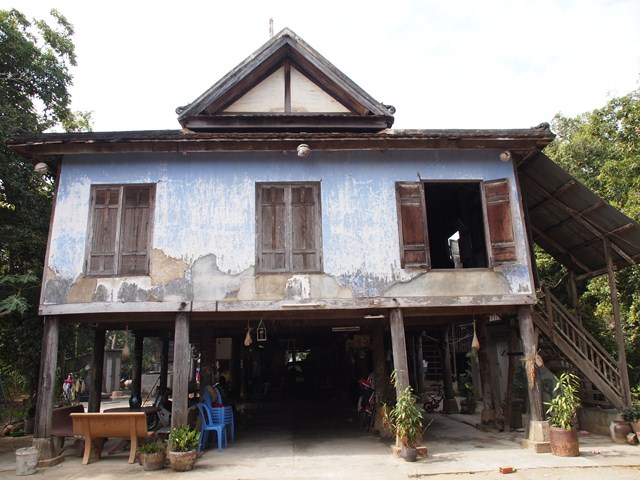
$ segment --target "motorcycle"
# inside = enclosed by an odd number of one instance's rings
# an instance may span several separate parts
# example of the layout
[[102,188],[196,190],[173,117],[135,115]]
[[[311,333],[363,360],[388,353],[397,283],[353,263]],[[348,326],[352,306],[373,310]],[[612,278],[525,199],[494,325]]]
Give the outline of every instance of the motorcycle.
[[152,405],[160,410],[148,415],[147,416],[147,429],[150,431],[154,431],[166,427],[170,427],[171,423],[171,412],[172,408],[170,399],[171,391],[169,388],[164,388],[159,386],[155,388]]

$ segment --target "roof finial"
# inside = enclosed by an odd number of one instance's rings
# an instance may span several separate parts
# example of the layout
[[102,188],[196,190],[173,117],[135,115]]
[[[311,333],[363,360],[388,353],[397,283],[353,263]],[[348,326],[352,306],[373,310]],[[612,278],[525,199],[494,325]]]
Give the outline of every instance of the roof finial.
[[269,37],[272,38],[273,36],[273,18],[270,18],[269,21]]

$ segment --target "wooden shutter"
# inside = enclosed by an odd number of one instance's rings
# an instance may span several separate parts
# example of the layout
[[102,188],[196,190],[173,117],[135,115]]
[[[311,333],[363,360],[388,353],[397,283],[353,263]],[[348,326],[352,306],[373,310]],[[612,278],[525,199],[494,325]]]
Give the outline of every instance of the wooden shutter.
[[286,251],[286,213],[285,186],[259,186],[258,191],[258,250],[257,262],[259,271],[267,271],[272,272],[285,271],[289,268]]
[[119,274],[125,275],[148,274],[150,233],[150,214],[152,203],[152,188],[148,186],[133,186],[131,187],[124,187],[122,207],[120,241],[120,259]]
[[89,274],[100,275],[112,275],[116,273],[116,252],[118,219],[120,200],[120,188],[110,188],[97,188],[93,191],[92,214],[92,227],[87,270]]
[[318,191],[315,185],[291,186],[291,272],[311,272],[320,271],[320,260],[321,256],[319,251],[320,239],[320,209]]
[[396,196],[397,204],[401,267],[430,267],[426,210],[424,189],[421,182],[396,182]]
[[500,180],[487,181],[483,183],[483,188],[486,211],[486,215],[488,235],[488,242],[490,246],[491,260],[491,265],[497,265],[516,261],[516,255],[515,240],[513,228],[512,213],[509,191],[508,179],[498,179]]

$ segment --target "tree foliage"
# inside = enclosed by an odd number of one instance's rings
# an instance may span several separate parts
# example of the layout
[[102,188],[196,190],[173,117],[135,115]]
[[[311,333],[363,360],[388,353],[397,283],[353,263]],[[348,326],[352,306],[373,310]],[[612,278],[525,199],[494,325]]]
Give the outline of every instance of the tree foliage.
[[[613,98],[602,108],[570,118],[558,114],[551,125],[558,138],[544,151],[558,164],[608,202],[636,221],[640,221],[640,123],[640,88],[624,96]],[[616,273],[628,362],[633,383],[638,382],[640,375],[640,267],[634,266]],[[612,325],[612,309],[607,279],[605,275],[580,284],[580,302],[585,324],[611,349],[615,350]],[[551,274],[545,280],[550,284],[556,282],[558,270],[545,259],[543,271]]]
[[[41,322],[37,314],[38,298],[51,211],[53,192],[53,180],[35,174],[31,165],[18,155],[6,148],[3,141],[0,145],[0,374],[13,377],[18,374],[24,378],[30,391],[35,391],[39,365],[41,334]],[[29,132],[40,133],[57,126],[70,130],[88,129],[90,113],[72,113],[69,89],[73,83],[70,68],[77,63],[72,39],[73,27],[56,9],[51,11],[53,26],[43,20],[28,20],[19,10],[0,10],[0,136],[3,140],[16,133]]]

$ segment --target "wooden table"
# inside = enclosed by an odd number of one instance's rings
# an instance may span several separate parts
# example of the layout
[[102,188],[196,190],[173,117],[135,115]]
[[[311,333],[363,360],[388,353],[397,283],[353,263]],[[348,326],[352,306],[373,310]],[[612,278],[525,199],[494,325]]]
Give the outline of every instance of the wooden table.
[[[161,409],[154,406],[143,406],[138,408],[124,407],[117,407],[103,410],[103,413],[115,413],[138,412],[145,413],[147,416],[151,414],[156,413]],[[112,455],[119,452],[124,450],[130,442],[128,439],[124,438],[110,449],[107,454]]]

